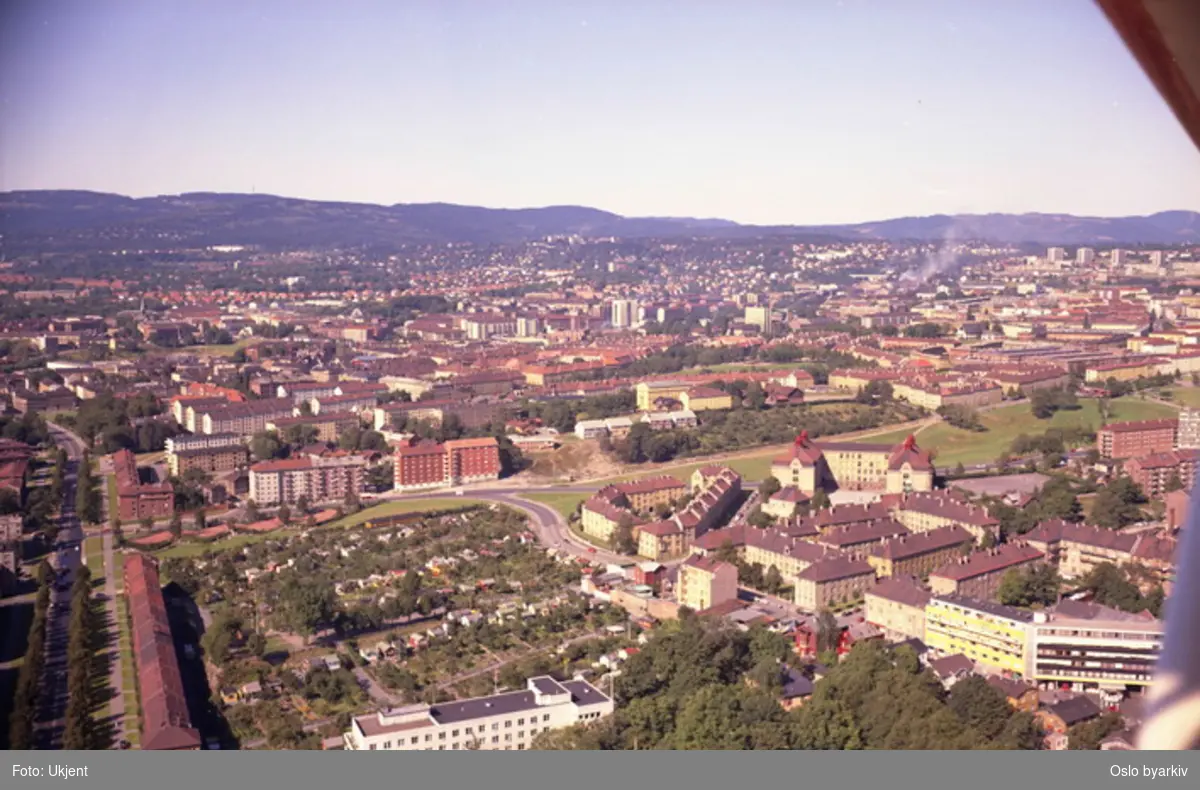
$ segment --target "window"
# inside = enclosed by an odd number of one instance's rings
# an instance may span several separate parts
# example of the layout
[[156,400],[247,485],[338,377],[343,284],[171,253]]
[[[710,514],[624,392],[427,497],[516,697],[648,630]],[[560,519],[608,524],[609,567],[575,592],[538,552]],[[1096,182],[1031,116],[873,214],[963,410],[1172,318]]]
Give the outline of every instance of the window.
[[550,714],[544,714],[543,717],[542,721],[547,723],[550,719]]
[[492,726],[492,730],[496,732],[499,728],[499,723],[493,723]]
[[459,743],[455,742],[451,744],[451,749],[454,750],[459,750],[460,746]]
[[383,749],[391,749],[392,744],[391,740],[383,743]]
[[376,745],[374,744],[370,744],[369,749],[370,750],[376,750]]
[[511,728],[512,726],[512,721],[507,719],[504,723],[505,728]]
[[446,740],[446,733],[444,732],[439,732],[438,735],[438,739],[441,740]]
[[[459,735],[459,729],[458,731],[457,729],[452,731],[452,736],[454,737],[458,737]],[[469,728],[468,731],[469,733]]]
[[438,750],[445,750],[445,746],[443,745],[439,745],[438,748]]
[[518,731],[517,736],[518,739],[523,739],[524,737],[524,732],[522,731]]
[[507,743],[507,741],[511,741],[511,733],[507,733],[504,735],[504,739]]
[[525,718],[520,718],[516,721],[519,726],[523,726],[525,722]]
[[499,743],[499,736],[492,736],[492,743],[497,744],[495,743]]
[[432,739],[432,735],[427,733],[424,737],[424,741],[427,743],[431,741]]
[[419,742],[419,736],[413,736],[411,739],[410,744],[415,745]]

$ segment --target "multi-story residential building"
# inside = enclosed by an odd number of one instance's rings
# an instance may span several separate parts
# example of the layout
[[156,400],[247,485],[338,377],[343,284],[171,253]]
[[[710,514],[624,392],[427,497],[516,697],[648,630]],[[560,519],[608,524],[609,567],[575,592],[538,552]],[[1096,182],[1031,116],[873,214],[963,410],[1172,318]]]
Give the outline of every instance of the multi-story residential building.
[[919,533],[956,525],[967,531],[975,540],[980,541],[989,533],[995,538],[999,529],[999,521],[990,515],[985,507],[962,500],[952,494],[941,492],[914,492],[906,495],[893,509],[895,518],[914,532]]
[[198,409],[202,413],[204,409],[218,407],[229,404],[229,400],[219,396],[207,396],[199,395],[193,396],[182,395],[171,398],[170,413],[177,423],[190,431],[194,431],[195,421],[195,415]]
[[327,397],[342,394],[337,382],[299,381],[280,383],[276,388],[276,398],[289,398],[296,407],[317,398]]
[[956,557],[961,555],[962,547],[973,543],[972,534],[956,524],[916,534],[908,534],[893,538],[873,548],[866,558],[879,577],[904,576],[923,577],[953,561]]
[[1174,558],[1177,542],[1175,538],[1152,532],[1131,534],[1056,519],[1042,522],[1022,538],[1030,545],[1045,553],[1048,560],[1058,566],[1060,575],[1068,579],[1082,578],[1100,563],[1110,563],[1118,566],[1133,563],[1146,568],[1157,581],[1165,581],[1174,572]]
[[658,475],[616,485],[615,488],[628,500],[628,506],[634,510],[645,512],[659,505],[670,505],[681,499],[688,491],[688,485],[673,476],[667,475]]
[[230,404],[211,408],[198,417],[198,432],[207,434],[224,433],[233,433],[243,436],[251,436],[265,430],[269,421],[294,415],[296,409],[289,399],[269,399]]
[[1052,247],[1047,250],[1046,260],[1051,263],[1061,263],[1065,260],[1066,252],[1064,248],[1058,247]]
[[543,732],[597,720],[614,712],[614,702],[586,681],[557,681],[547,675],[528,679],[526,690],[431,705],[420,704],[355,716],[344,736],[345,748],[349,750],[524,750],[529,748],[537,735]]
[[361,495],[365,478],[366,460],[359,456],[329,458],[304,457],[262,462],[250,466],[249,495],[258,505],[295,504],[302,496],[310,503],[326,502],[340,500],[350,493]]
[[689,607],[696,611],[702,611],[738,598],[738,571],[736,566],[719,560],[712,556],[705,557],[694,555],[683,562],[679,569],[676,597],[680,605]]
[[1076,250],[1076,264],[1083,266],[1089,266],[1095,261],[1095,251],[1093,248],[1081,247]]
[[1023,542],[1012,542],[970,554],[950,563],[929,575],[929,583],[933,593],[941,595],[957,595],[982,600],[991,600],[995,597],[1004,574],[1011,570],[1025,567],[1045,560],[1045,554],[1033,546]]
[[924,642],[926,638],[926,608],[931,596],[919,583],[916,578],[904,576],[891,576],[880,580],[864,592],[864,616],[867,622],[881,629],[888,638],[894,640],[917,639]]
[[814,612],[853,601],[863,596],[876,580],[874,569],[866,561],[845,556],[835,556],[814,563],[799,573],[794,580],[794,603],[803,610]]
[[990,602],[954,595],[933,595],[926,606],[925,643],[935,654],[943,656],[960,654],[989,668],[1019,674],[1026,672],[1025,652],[1029,629],[1034,615],[1030,612]]
[[609,541],[622,524],[626,523],[631,527],[639,523],[630,510],[620,504],[618,499],[602,497],[603,489],[596,495],[588,498],[582,505],[580,511],[580,525],[585,534],[600,540]]
[[611,323],[614,328],[629,328],[638,320],[638,304],[635,300],[623,299],[615,299],[611,305]]
[[846,554],[859,558],[866,558],[872,550],[884,543],[893,539],[899,539],[910,534],[909,529],[894,519],[886,518],[844,525],[826,530],[815,538],[815,542]]
[[1150,683],[1153,670],[1162,647],[1164,629],[1162,621],[1146,613],[1131,614],[1095,604],[1065,600],[1050,610],[1034,613],[1032,623],[1028,628],[1025,676],[1046,688],[1060,688],[1067,684],[1075,691],[1097,690],[1122,695],[1127,691],[1145,689]]
[[117,485],[119,518],[126,522],[135,521],[146,518],[159,518],[169,516],[174,512],[174,489],[168,482],[142,483],[139,474],[134,454],[125,448],[113,454],[111,458]]
[[732,396],[722,390],[712,387],[702,387],[691,387],[683,392],[680,401],[684,410],[695,412],[732,409],[733,404]]
[[737,503],[741,492],[741,477],[730,468],[714,465],[707,465],[696,470],[692,477],[693,497],[684,509],[668,519],[640,526],[637,530],[638,553],[650,559],[659,560],[686,553],[696,539],[715,527]]
[[492,437],[454,440],[441,443],[414,440],[397,448],[394,458],[394,477],[396,490],[418,490],[498,479],[501,471],[498,441]]
[[275,431],[285,436],[290,429],[297,426],[311,426],[315,431],[316,441],[331,443],[337,441],[339,437],[362,425],[358,415],[352,412],[324,412],[317,414],[275,418],[267,423],[266,430]]
[[1097,432],[1097,448],[1103,458],[1118,459],[1131,458],[1155,453],[1168,452],[1175,449],[1179,420],[1170,419],[1111,423],[1100,428]]
[[1180,411],[1178,425],[1176,445],[1177,449],[1200,449],[1200,409],[1192,408],[1185,408]]
[[219,473],[231,471],[246,466],[249,462],[249,449],[240,442],[231,445],[167,451],[166,458],[171,477],[181,477],[187,472],[194,469],[210,473]]
[[920,449],[911,435],[898,445],[838,442],[813,443],[805,431],[798,436],[787,454],[775,458],[772,463],[772,475],[784,486],[793,486],[810,495],[818,489],[872,490],[893,493],[932,490],[934,468],[928,452]]
[[1138,484],[1146,495],[1155,498],[1164,496],[1172,484],[1176,483],[1185,490],[1191,490],[1200,460],[1200,449],[1183,449],[1173,451],[1150,454],[1133,458],[1125,463],[1124,469],[1132,481]]
[[635,387],[638,411],[651,411],[656,410],[658,401],[667,401],[681,403],[685,393],[691,388],[691,384],[674,381],[650,381],[646,382],[639,382]]
[[477,313],[465,317],[462,322],[462,327],[468,339],[473,340],[486,340],[493,337],[511,337],[517,335],[517,321],[515,317],[491,313]]
[[203,434],[181,435],[167,438],[164,443],[167,454],[191,450],[224,448],[245,445],[245,439],[241,435],[230,433],[226,434]]

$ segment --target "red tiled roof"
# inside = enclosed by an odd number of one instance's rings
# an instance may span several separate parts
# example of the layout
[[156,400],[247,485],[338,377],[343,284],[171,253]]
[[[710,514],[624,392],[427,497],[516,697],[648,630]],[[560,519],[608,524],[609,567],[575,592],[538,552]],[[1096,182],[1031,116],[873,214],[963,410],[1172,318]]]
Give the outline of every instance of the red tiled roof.
[[1033,561],[1043,557],[1044,553],[1025,543],[1008,543],[991,549],[975,552],[968,556],[935,571],[932,575],[956,581],[962,581],[983,575],[997,572],[1003,569]]
[[151,559],[139,554],[130,554],[125,557],[125,588],[128,599],[134,653],[142,714],[142,750],[198,749],[201,745],[198,731],[192,726],[156,565]]

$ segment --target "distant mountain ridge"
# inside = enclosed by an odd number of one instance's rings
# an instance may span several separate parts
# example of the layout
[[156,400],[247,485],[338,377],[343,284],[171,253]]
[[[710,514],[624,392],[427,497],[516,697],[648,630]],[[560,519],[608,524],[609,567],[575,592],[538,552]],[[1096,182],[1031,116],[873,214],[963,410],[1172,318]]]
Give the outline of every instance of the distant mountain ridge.
[[821,240],[985,240],[1004,243],[1089,244],[1170,244],[1200,242],[1200,212],[1166,211],[1150,215],[1106,218],[1056,214],[1021,214],[937,215],[838,225],[755,226],[714,218],[630,217],[583,206],[500,209],[442,203],[384,205],[289,198],[263,194],[191,193],[141,198],[78,190],[0,191],[0,248],[14,252],[62,248],[144,248],[172,243],[194,245],[237,244],[271,247],[338,246],[409,243],[508,243],[565,235],[629,238],[701,236],[726,238],[785,235]]

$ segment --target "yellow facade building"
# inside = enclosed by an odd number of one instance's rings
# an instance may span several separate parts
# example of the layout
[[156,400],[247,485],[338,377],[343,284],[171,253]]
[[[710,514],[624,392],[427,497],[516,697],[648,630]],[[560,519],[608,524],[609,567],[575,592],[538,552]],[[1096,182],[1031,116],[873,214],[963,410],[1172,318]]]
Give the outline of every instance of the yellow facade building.
[[1002,605],[951,595],[934,595],[926,606],[925,641],[929,649],[943,656],[960,654],[991,669],[1011,672],[1021,676],[1026,670],[1025,654],[1029,629],[1033,621],[1033,613]]

